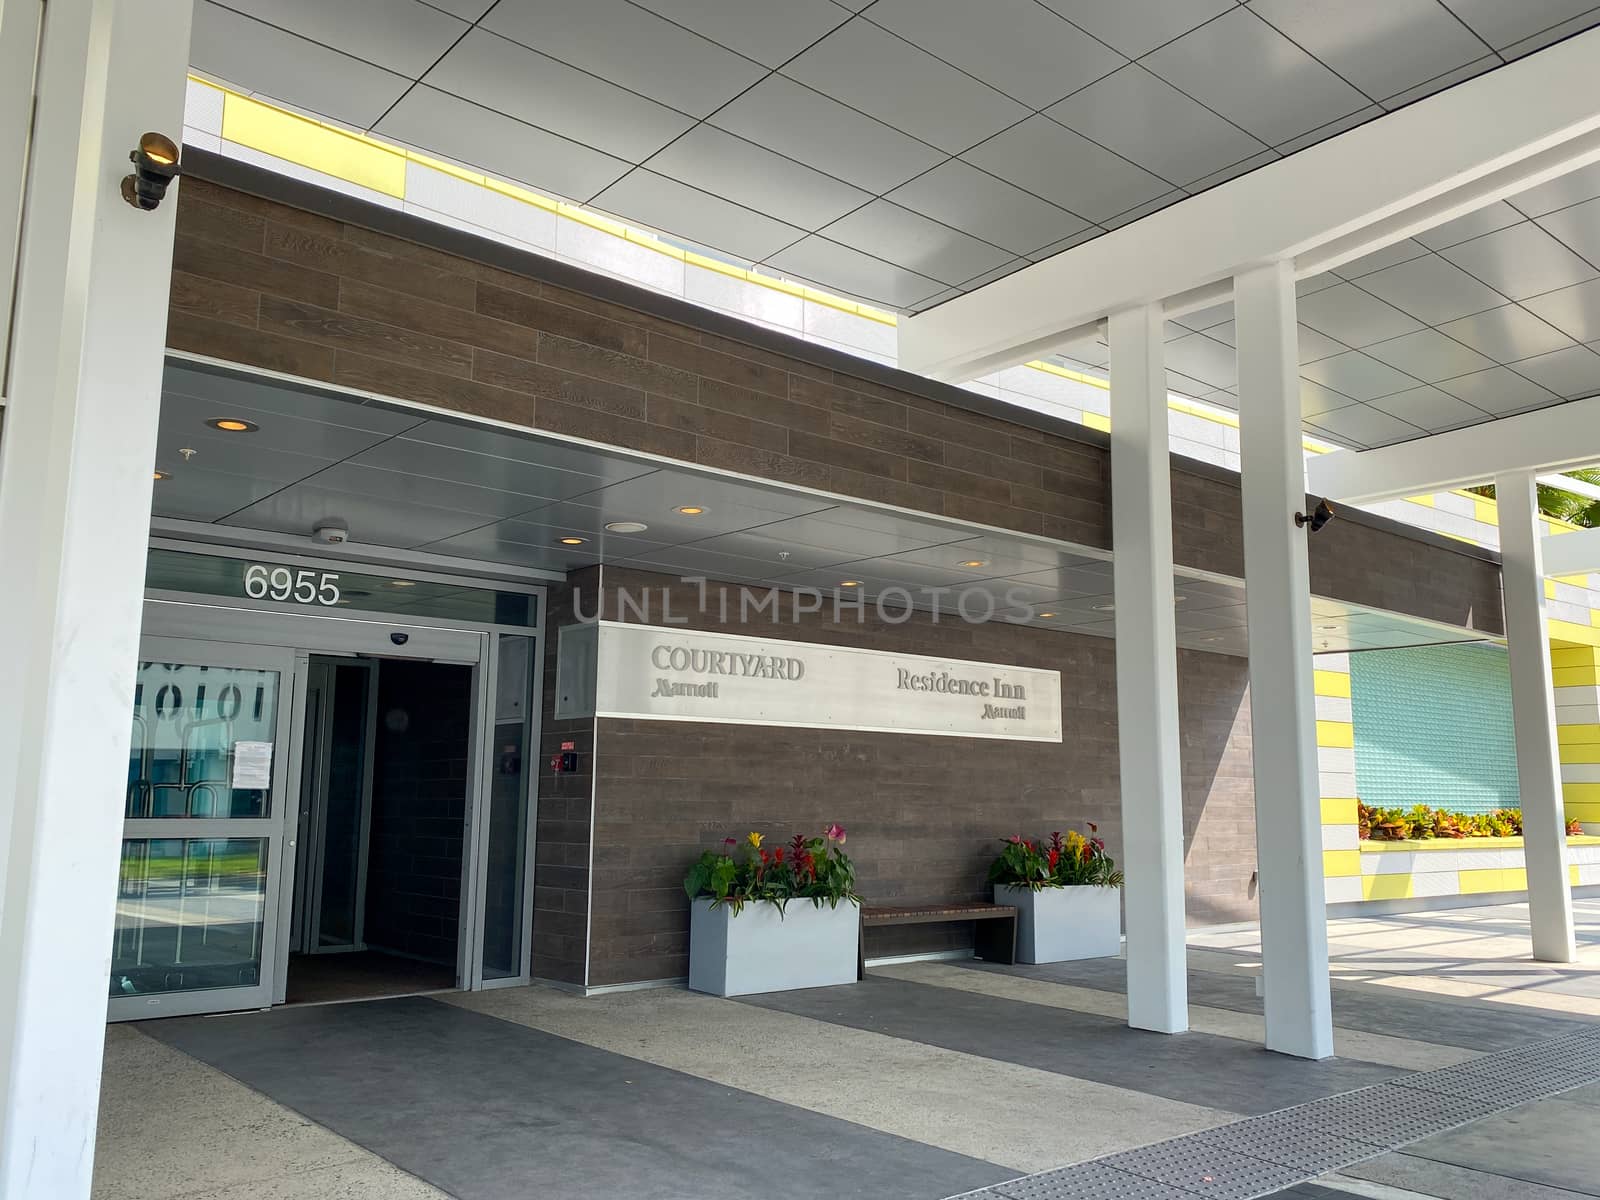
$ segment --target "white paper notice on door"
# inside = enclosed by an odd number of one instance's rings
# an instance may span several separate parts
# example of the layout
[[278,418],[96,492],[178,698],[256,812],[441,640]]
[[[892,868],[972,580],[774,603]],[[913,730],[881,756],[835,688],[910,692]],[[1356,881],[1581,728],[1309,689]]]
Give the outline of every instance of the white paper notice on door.
[[231,787],[235,789],[269,789],[270,781],[273,743],[260,741],[236,741],[233,745],[233,759]]

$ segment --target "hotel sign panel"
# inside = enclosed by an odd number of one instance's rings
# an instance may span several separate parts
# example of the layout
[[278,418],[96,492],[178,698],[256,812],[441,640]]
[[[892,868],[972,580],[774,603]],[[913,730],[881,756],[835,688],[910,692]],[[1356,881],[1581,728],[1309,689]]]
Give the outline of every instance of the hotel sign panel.
[[597,629],[595,712],[598,716],[823,728],[1057,742],[1062,741],[1061,684],[1058,671],[904,654],[841,646],[601,621]]

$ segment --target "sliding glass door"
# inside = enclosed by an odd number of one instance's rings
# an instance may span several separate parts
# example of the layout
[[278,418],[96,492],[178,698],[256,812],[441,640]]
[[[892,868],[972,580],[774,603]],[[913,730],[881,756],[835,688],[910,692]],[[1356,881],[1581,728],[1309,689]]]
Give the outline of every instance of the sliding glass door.
[[149,637],[144,640],[132,702],[132,729],[109,993],[112,1020],[270,1006],[280,893],[286,867],[283,826],[293,688],[293,652],[275,648]]

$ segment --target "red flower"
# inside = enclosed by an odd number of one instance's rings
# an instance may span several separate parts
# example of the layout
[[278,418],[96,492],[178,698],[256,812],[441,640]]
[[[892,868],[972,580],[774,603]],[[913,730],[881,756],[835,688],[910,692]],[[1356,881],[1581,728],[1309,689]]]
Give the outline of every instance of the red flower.
[[1080,856],[1081,861],[1085,862],[1089,861],[1093,853],[1092,844],[1086,841],[1081,845]]
[[841,845],[845,843],[846,839],[846,831],[844,827],[837,823],[832,823],[825,832],[826,839]]
[[1049,849],[1047,856],[1049,865],[1053,871],[1056,867],[1060,858],[1060,851],[1053,847]]
[[1097,825],[1092,822],[1087,822],[1087,827],[1091,833],[1097,832]]
[[784,862],[785,850],[782,846],[776,849],[773,861],[777,864],[781,865]]
[[1024,844],[1022,839],[1018,835],[1014,835],[1006,839],[1009,844],[1019,845]]

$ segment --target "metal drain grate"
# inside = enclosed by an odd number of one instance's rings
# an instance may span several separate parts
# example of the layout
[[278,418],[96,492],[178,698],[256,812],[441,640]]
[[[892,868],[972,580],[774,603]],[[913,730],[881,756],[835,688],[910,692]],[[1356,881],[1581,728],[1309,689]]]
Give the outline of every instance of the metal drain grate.
[[1496,1052],[1450,1067],[1400,1076],[1394,1080],[1091,1161],[1020,1178],[963,1195],[970,1200],[1251,1200],[1493,1114],[1600,1081],[1600,1030],[1599,1026],[1546,1041]]

